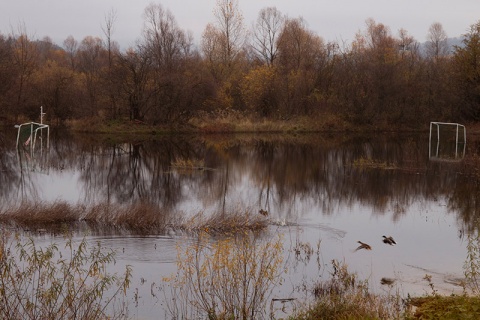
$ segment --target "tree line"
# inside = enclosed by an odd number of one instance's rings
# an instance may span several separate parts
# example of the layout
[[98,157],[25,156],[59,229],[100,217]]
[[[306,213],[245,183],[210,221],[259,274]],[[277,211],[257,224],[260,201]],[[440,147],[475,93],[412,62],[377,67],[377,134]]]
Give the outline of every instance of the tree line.
[[171,12],[160,4],[153,3],[144,8],[142,36],[135,44],[122,52],[114,38],[116,14],[113,10],[106,15],[102,26],[103,38],[88,36],[79,41],[70,36],[59,46],[46,37],[41,40],[30,39],[24,27],[19,26],[17,31],[0,35],[0,105],[4,118],[16,120],[20,117],[37,118],[40,104],[47,111],[51,120],[61,123],[69,119],[98,118],[103,120],[128,119],[158,125],[187,122],[194,117],[221,112],[240,112],[250,117],[276,120],[300,117],[321,117],[328,114],[334,114],[352,123],[370,125],[402,125],[415,126],[430,121],[478,121],[480,117],[480,21],[470,27],[459,46],[450,47],[441,23],[433,23],[428,31],[425,48],[402,28],[395,36],[385,24],[368,19],[363,30],[358,32],[351,43],[327,42],[309,28],[303,18],[289,18],[274,7],[261,9],[252,27],[247,29],[237,0],[218,0],[214,12],[214,21],[205,27],[199,45],[195,45],[192,34],[182,29]]

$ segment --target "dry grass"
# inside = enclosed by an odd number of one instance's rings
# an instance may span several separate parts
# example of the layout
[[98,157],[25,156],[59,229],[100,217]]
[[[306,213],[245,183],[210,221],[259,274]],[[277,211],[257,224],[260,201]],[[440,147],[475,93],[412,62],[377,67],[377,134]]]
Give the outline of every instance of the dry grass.
[[355,273],[349,272],[346,264],[340,264],[337,260],[332,261],[333,268],[332,277],[330,280],[318,283],[314,287],[313,292],[316,298],[315,303],[307,310],[290,318],[294,320],[333,319],[399,319],[403,317],[404,310],[402,301],[399,295],[389,296],[383,296],[370,293],[368,287],[368,281],[358,279]]
[[243,211],[234,211],[222,213],[220,212],[210,215],[205,215],[204,213],[200,213],[187,220],[183,225],[189,230],[194,231],[203,231],[211,234],[218,233],[220,234],[233,233],[244,230],[257,231],[265,229],[269,223],[268,219],[257,213],[253,213],[248,210]]
[[169,215],[153,205],[140,203],[134,205],[126,206],[102,204],[99,204],[87,209],[81,219],[88,222],[100,223],[106,225],[111,225],[139,231],[160,230],[169,222]]
[[385,162],[381,162],[373,159],[361,157],[362,158],[355,159],[353,163],[354,167],[373,169],[379,169],[388,170],[397,169],[397,167],[393,164],[388,164]]
[[208,133],[237,132],[307,132],[330,131],[342,131],[355,127],[349,126],[346,121],[334,113],[325,113],[320,115],[307,117],[297,117],[286,119],[281,119],[265,118],[234,110],[218,110],[210,113],[205,112],[198,115],[190,120],[191,126],[201,132]]
[[226,213],[216,213],[208,216],[202,212],[196,214],[190,218],[184,219],[184,215],[180,213],[175,214],[163,210],[152,204],[117,205],[99,204],[88,207],[83,205],[74,205],[61,201],[56,201],[52,203],[38,202],[24,203],[17,207],[6,209],[0,213],[0,222],[13,224],[25,228],[36,229],[40,226],[46,228],[50,227],[54,228],[61,224],[73,224],[79,221],[85,221],[91,225],[112,226],[138,232],[160,232],[168,226],[194,232],[201,230],[211,233],[229,233],[241,230],[262,230],[268,225],[268,220],[257,213],[252,213],[248,210],[242,211],[234,211]]
[[0,220],[5,222],[11,220],[21,224],[50,223],[72,222],[78,220],[82,213],[82,208],[75,207],[65,202],[60,201],[56,201],[50,204],[42,202],[25,202],[17,207],[7,209],[0,214]]
[[188,159],[178,158],[171,162],[171,168],[180,174],[192,174],[196,172],[200,172],[204,170],[212,170],[205,167],[205,163],[203,159]]

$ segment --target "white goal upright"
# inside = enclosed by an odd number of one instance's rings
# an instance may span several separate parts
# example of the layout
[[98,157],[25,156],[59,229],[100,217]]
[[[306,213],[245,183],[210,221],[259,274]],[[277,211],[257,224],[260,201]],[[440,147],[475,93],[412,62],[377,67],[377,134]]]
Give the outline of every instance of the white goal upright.
[[[449,161],[462,159],[465,154],[466,142],[466,130],[465,126],[457,123],[437,122],[430,122],[429,147],[429,159]],[[432,145],[432,141],[434,144],[436,140],[436,145]],[[433,146],[435,150],[431,150]]]

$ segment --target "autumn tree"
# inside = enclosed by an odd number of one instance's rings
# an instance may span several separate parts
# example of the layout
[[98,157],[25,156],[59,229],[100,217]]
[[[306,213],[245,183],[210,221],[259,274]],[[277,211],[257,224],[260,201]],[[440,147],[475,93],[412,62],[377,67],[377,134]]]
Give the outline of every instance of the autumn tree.
[[475,24],[471,25],[469,32],[465,34],[462,42],[463,46],[456,46],[453,59],[455,74],[455,86],[460,114],[467,120],[471,120],[476,121],[480,120],[480,33],[480,21]]
[[150,110],[149,116],[151,121],[158,122],[169,123],[185,118],[189,114],[191,99],[184,93],[191,89],[187,84],[188,80],[184,73],[188,72],[186,67],[189,60],[194,54],[192,48],[192,35],[182,30],[178,25],[174,17],[170,11],[166,10],[159,4],[151,4],[145,9],[144,16],[145,21],[143,31],[144,39],[142,52],[149,55],[151,59],[153,71],[153,77],[150,79],[155,87],[153,96],[155,108]]
[[[78,87],[75,82],[75,78],[69,68],[63,64],[60,60],[54,59],[50,59],[42,64],[32,78],[32,88],[36,94],[37,98],[48,114],[48,117],[52,122],[56,120],[57,124],[64,122],[67,118],[72,118],[75,108],[78,107],[76,100]],[[39,106],[35,106],[33,112],[38,115],[39,110]]]
[[418,123],[424,117],[421,115],[426,115],[424,94],[426,85],[425,81],[425,69],[420,49],[420,43],[404,29],[402,27],[398,32],[398,58],[396,64],[397,81],[396,79],[398,95],[396,104],[401,113],[394,121],[408,123]]
[[223,71],[222,58],[222,51],[221,49],[223,45],[221,44],[222,40],[223,42],[221,33],[212,23],[208,23],[202,35],[202,39],[201,46],[205,61],[206,64],[212,75],[215,80],[220,82],[222,78]]
[[14,90],[15,100],[12,106],[16,121],[21,113],[24,113],[25,109],[35,103],[34,98],[28,95],[29,86],[29,82],[33,73],[38,66],[38,51],[35,43],[31,41],[27,33],[24,25],[20,25],[18,28],[18,34],[12,34],[12,38],[15,39],[13,43],[13,48],[12,63],[14,67],[16,76],[15,85],[12,89]]
[[306,28],[305,21],[301,18],[295,19],[287,19],[281,32],[278,39],[278,66],[281,77],[281,81],[280,88],[277,88],[282,95],[281,100],[281,111],[285,117],[297,114],[309,114],[315,101],[312,101],[317,73],[317,66],[326,56],[325,45],[322,38]]
[[243,108],[243,101],[241,100],[240,85],[241,79],[243,75],[245,62],[245,44],[247,36],[243,21],[243,17],[238,5],[238,0],[218,0],[214,12],[215,22],[208,24],[202,36],[202,50],[207,62],[208,67],[216,85],[217,96],[213,104],[220,109],[227,109],[232,107]]
[[398,106],[398,76],[397,69],[399,57],[399,49],[398,42],[392,35],[389,28],[383,24],[377,23],[372,19],[366,20],[366,31],[357,33],[353,43],[349,59],[352,64],[353,69],[349,73],[350,79],[346,84],[347,78],[341,81],[349,88],[339,89],[345,91],[345,96],[349,111],[349,115],[353,121],[372,124],[377,123],[386,122],[389,115],[397,120],[402,116],[402,111]]
[[445,120],[450,117],[452,100],[451,85],[449,48],[447,39],[447,35],[440,23],[436,22],[431,25],[427,35],[425,65],[425,78],[423,82],[425,89],[424,101],[432,115],[439,121]]
[[11,100],[7,98],[7,93],[10,92],[13,84],[14,83],[15,71],[12,64],[13,54],[13,39],[0,34],[0,74],[2,75],[0,78],[0,108],[5,111],[11,110],[12,109],[7,107],[11,104]]
[[275,86],[276,74],[277,72],[275,68],[267,65],[261,65],[249,70],[242,80],[241,87],[242,96],[245,101],[248,110],[262,117],[269,117],[273,115],[278,103],[277,98],[278,95],[275,94]]
[[239,56],[243,49],[246,39],[246,31],[244,26],[243,17],[238,5],[238,0],[218,0],[214,13],[216,21],[216,26],[220,34],[220,46],[221,54],[220,58],[225,65],[231,66]]
[[97,37],[87,36],[82,41],[78,49],[78,69],[81,74],[86,95],[86,99],[80,114],[91,116],[98,116],[100,110],[103,105],[101,99],[102,97],[101,92],[101,70],[107,65],[106,52],[104,49],[102,40]]

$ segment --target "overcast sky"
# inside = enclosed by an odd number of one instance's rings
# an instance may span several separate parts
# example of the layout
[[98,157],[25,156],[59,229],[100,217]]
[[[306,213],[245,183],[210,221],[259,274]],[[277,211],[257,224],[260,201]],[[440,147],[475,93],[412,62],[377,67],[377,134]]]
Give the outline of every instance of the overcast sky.
[[[310,29],[327,41],[339,40],[350,44],[358,30],[365,31],[365,21],[370,18],[389,27],[394,36],[398,36],[398,30],[403,28],[418,41],[425,42],[431,23],[440,22],[449,37],[457,37],[467,32],[470,26],[480,20],[480,0],[264,0],[239,0],[239,6],[244,16],[246,26],[250,27],[262,8],[273,6],[291,18],[303,17]],[[105,17],[113,9],[116,13],[116,19],[113,39],[119,43],[122,50],[134,45],[136,40],[140,39],[143,22],[142,14],[146,6],[154,1],[172,12],[180,28],[193,33],[195,42],[199,42],[203,31],[208,22],[214,22],[213,10],[217,0],[164,0],[160,1],[142,0],[0,0],[0,34],[18,33],[19,27],[24,25],[29,36],[39,40],[48,35],[56,44],[61,45],[70,34],[79,42],[86,36],[104,37],[101,27],[105,25]]]

